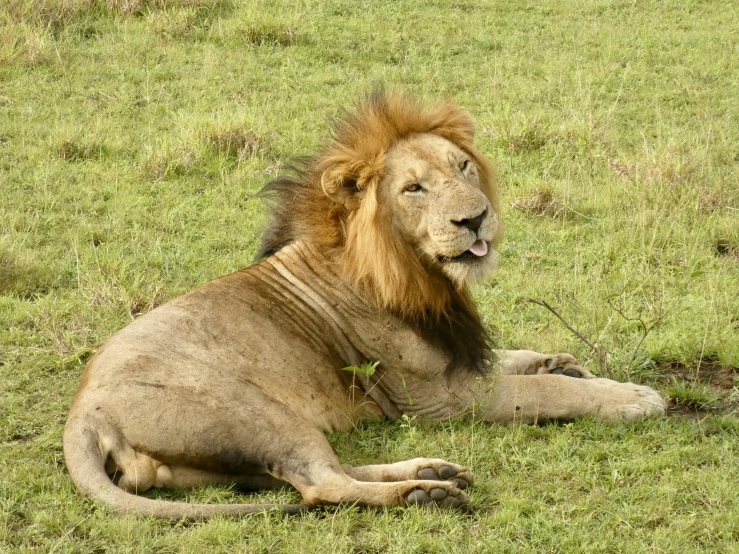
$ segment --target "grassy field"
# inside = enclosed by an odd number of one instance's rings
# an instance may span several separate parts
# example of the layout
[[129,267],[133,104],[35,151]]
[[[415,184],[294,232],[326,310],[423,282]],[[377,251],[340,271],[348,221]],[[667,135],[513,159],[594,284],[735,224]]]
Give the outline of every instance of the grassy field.
[[[676,1],[401,1],[8,0],[0,12],[0,552],[364,552],[739,552],[739,173],[738,2]],[[492,280],[474,290],[485,319],[505,347],[573,352],[590,370],[653,385],[672,399],[670,417],[615,426],[587,420],[564,425],[506,428],[466,421],[435,425],[416,420],[380,423],[331,438],[342,460],[353,463],[437,455],[471,466],[477,478],[471,513],[337,508],[290,518],[272,514],[194,524],[113,517],[78,497],[64,467],[61,431],[85,361],[104,340],[139,314],[201,283],[245,266],[253,260],[266,212],[254,193],[293,157],[315,149],[335,116],[378,83],[401,87],[431,100],[451,96],[476,115],[480,149],[496,161],[501,174],[507,230],[500,269]],[[210,487],[158,496],[203,501],[298,500],[291,490],[249,497],[230,489]],[[545,300],[607,355],[608,367],[548,312],[525,299]]]

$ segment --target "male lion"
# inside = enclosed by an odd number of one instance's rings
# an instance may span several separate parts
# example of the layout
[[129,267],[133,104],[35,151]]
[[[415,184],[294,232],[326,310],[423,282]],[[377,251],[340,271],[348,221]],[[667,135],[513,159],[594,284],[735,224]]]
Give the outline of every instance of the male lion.
[[[254,489],[290,484],[300,492],[306,505],[352,503],[368,506],[399,506],[416,503],[455,507],[470,502],[464,490],[472,481],[467,468],[439,459],[420,458],[391,464],[354,467],[340,464],[323,434],[368,418],[413,415],[439,420],[461,416],[473,405],[486,421],[505,423],[589,415],[608,420],[636,418],[665,411],[663,399],[651,388],[594,377],[568,354],[546,355],[530,351],[492,352],[466,285],[486,277],[493,268],[502,227],[492,165],[473,147],[474,124],[468,113],[455,105],[419,106],[404,95],[376,93],[336,127],[333,140],[317,155],[265,188],[277,199],[256,265],[199,287],[137,319],[107,342],[87,364],[64,431],[64,451],[71,476],[80,492],[120,513],[192,518],[253,512],[269,505],[206,505],[158,501],[134,495],[155,487],[181,487],[209,483],[235,483]],[[342,369],[371,361],[381,362],[370,377]],[[296,511],[303,505],[280,505],[284,511]]]

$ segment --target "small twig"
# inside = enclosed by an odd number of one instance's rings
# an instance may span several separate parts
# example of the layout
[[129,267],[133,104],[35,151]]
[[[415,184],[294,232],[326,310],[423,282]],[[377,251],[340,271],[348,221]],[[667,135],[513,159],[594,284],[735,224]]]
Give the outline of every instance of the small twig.
[[550,306],[547,302],[530,298],[526,298],[527,301],[545,308],[558,318],[565,327],[587,345],[597,355],[600,369],[602,375],[608,376],[610,372],[607,363],[607,351],[599,345],[592,342],[580,332],[569,324],[555,309]]
[[589,340],[577,330],[572,327],[565,319],[546,302],[528,298],[527,301],[536,304],[545,308],[558,318],[568,330],[569,330],[589,346],[592,350],[597,351],[598,347],[596,346]]
[[58,541],[54,544],[49,552],[53,553],[62,545],[66,538],[70,536],[73,531],[93,515],[92,513],[83,518],[75,524],[60,537]]
[[617,312],[623,319],[630,322],[635,321],[641,325],[642,329],[642,335],[641,339],[633,351],[627,367],[627,371],[630,371],[637,354],[644,340],[649,333],[654,327],[664,316],[660,316],[655,323],[648,328],[641,317],[641,312],[637,318],[632,318],[625,315],[622,310],[616,307],[610,299],[608,299],[608,303],[613,310]]
[[675,306],[677,302],[675,302],[666,310],[660,313],[660,314],[648,327],[641,317],[641,313],[635,318],[626,316],[623,311],[615,306],[609,298],[608,302],[611,308],[619,314],[624,320],[632,322],[638,322],[642,328],[642,336],[633,351],[626,370],[630,371],[641,347],[650,332],[656,328]]

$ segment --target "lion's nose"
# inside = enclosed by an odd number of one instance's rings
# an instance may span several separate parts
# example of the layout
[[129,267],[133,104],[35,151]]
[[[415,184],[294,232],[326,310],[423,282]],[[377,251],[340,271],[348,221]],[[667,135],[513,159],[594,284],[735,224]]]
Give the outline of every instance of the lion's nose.
[[470,218],[466,218],[459,220],[452,220],[452,223],[456,226],[460,227],[464,227],[470,230],[474,233],[477,233],[488,211],[486,207],[479,215]]

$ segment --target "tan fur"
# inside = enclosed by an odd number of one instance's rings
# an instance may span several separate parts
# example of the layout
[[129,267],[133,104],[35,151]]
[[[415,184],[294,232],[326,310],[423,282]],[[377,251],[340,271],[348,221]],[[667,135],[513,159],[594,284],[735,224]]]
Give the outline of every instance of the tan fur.
[[[473,147],[473,123],[467,112],[450,103],[421,107],[406,96],[380,93],[372,97],[337,126],[333,141],[289,176],[267,186],[276,196],[272,220],[264,236],[260,262],[240,272],[213,281],[146,314],[112,337],[87,364],[65,428],[64,452],[70,474],[80,492],[120,513],[196,519],[216,514],[240,514],[276,507],[293,514],[306,506],[210,505],[164,502],[138,496],[150,488],[233,482],[253,490],[290,484],[300,492],[306,505],[348,503],[370,506],[401,506],[415,503],[454,507],[470,502],[464,490],[473,482],[466,468],[437,458],[421,458],[389,464],[355,467],[340,464],[322,433],[350,428],[364,419],[408,414],[438,420],[460,416],[472,407],[488,422],[524,422],[589,415],[606,419],[630,419],[663,412],[665,402],[650,388],[595,378],[567,354],[545,355],[530,351],[492,352],[466,284],[484,278],[493,268],[502,227],[492,165]],[[369,361],[381,362],[371,376],[345,370]]]

